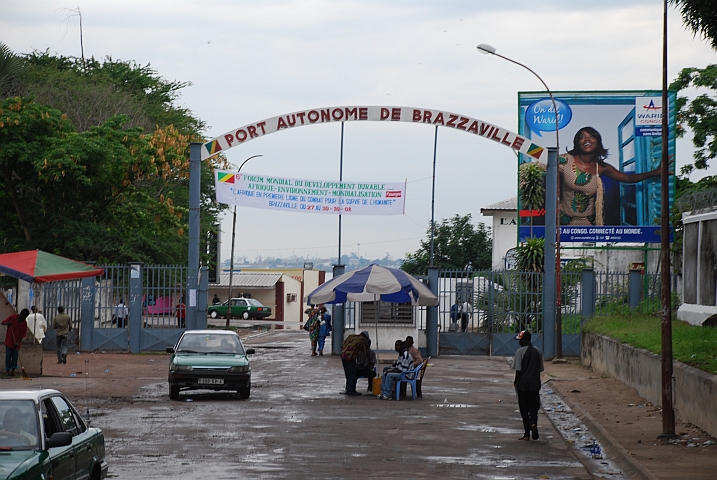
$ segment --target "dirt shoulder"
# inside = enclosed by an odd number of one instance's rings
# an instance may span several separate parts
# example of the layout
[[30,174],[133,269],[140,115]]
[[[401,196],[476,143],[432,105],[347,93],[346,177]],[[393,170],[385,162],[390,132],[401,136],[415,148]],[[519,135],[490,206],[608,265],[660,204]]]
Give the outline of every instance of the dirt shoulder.
[[655,478],[667,480],[698,479],[713,479],[717,470],[717,445],[708,445],[715,441],[695,426],[677,421],[676,428],[677,438],[671,441],[656,438],[663,432],[661,408],[646,401],[638,395],[637,391],[610,377],[604,377],[580,365],[578,359],[572,359],[564,364],[545,362],[544,388],[551,388],[560,395],[599,440],[605,443],[601,436],[614,443],[612,452],[606,447],[611,458],[623,456],[633,465],[620,465],[625,473],[635,478]]

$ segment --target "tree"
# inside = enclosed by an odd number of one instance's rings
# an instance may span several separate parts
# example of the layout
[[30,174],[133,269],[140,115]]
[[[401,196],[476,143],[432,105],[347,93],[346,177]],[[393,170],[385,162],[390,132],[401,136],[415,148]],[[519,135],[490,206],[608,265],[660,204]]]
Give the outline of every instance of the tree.
[[695,35],[699,35],[708,40],[713,49],[717,49],[717,3],[713,0],[670,0],[670,3],[678,7],[682,17],[684,25],[692,31]]
[[[0,233],[5,251],[39,248],[58,254],[86,260],[109,262],[185,263],[187,254],[189,142],[202,140],[197,133],[205,125],[184,109],[173,106],[179,90],[188,84],[165,81],[149,67],[109,59],[103,63],[91,59],[83,63],[76,59],[52,56],[46,53],[25,56],[23,70],[12,83],[13,91],[42,97],[43,103],[27,97],[13,97],[0,102],[0,196],[8,207],[0,212]],[[224,159],[215,158],[203,162],[201,170],[201,238],[207,239],[206,231],[215,230],[218,216],[225,206],[216,204],[212,170]]]
[[21,59],[14,54],[6,44],[0,42],[0,98],[5,98],[10,86],[13,81],[22,71],[22,66]]
[[[478,270],[491,268],[492,256],[492,250],[490,234],[490,228],[481,223],[473,226],[471,213],[464,216],[456,215],[450,219],[444,219],[435,227],[434,242],[434,266],[444,269],[457,269],[461,270],[470,269]],[[402,269],[411,275],[425,275],[430,262],[430,241],[431,229],[429,224],[427,232],[427,239],[421,241],[419,250],[413,253],[407,253]]]
[[[690,101],[685,97],[678,97],[676,106],[677,108],[678,136],[684,135],[686,125],[694,132],[693,144],[697,149],[694,154],[695,165],[686,165],[681,172],[688,175],[694,169],[708,169],[708,162],[717,156],[717,143],[714,138],[717,133],[717,100],[714,94],[703,93]],[[690,87],[700,87],[709,89],[713,91],[717,90],[717,65],[710,65],[703,69],[693,68],[684,68],[670,86],[670,89],[680,91]]]

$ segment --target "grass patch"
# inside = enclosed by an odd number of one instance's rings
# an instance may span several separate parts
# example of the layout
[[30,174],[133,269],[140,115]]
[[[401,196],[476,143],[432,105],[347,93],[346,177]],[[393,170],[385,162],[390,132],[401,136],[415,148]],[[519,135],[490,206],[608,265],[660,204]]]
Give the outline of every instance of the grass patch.
[[[584,325],[583,331],[607,336],[638,348],[642,348],[657,354],[661,354],[661,319],[655,316],[639,314],[626,314],[624,315],[598,316],[594,317]],[[717,374],[717,329],[706,327],[696,326],[677,320],[673,317],[672,324],[673,358],[686,364],[713,374]]]

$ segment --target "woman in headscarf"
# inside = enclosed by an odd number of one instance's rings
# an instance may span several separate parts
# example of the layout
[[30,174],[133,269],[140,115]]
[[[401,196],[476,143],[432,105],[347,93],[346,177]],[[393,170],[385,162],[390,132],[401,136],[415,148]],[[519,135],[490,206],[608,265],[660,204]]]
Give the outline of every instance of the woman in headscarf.
[[311,356],[316,356],[318,355],[316,351],[321,321],[320,311],[315,308],[306,308],[305,313],[310,317],[306,323],[304,328],[309,332],[309,336],[311,344],[311,349],[312,351]]

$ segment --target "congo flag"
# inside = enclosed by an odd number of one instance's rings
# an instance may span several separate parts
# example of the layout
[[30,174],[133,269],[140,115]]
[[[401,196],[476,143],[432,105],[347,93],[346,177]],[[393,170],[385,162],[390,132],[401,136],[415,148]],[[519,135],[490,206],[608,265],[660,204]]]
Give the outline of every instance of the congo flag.
[[231,173],[217,172],[217,178],[218,182],[229,183],[235,183],[235,174]]

